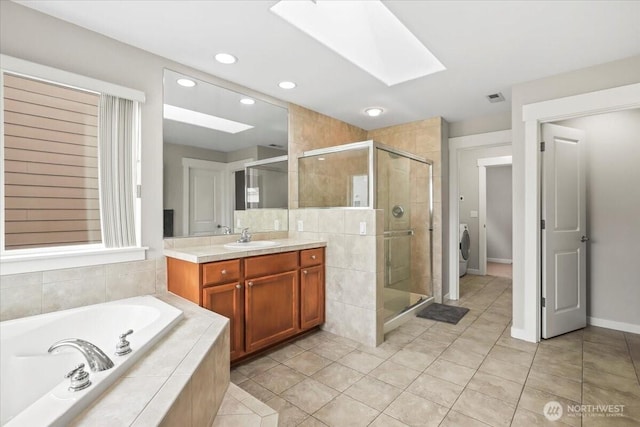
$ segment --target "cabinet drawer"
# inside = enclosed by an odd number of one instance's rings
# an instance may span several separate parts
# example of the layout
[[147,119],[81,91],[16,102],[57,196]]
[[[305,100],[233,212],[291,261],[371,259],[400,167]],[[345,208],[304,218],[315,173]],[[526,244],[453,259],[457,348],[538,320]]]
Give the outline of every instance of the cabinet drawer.
[[319,265],[324,262],[324,248],[317,248],[313,249],[304,250],[300,251],[300,259],[301,267],[306,267],[310,266]]
[[298,252],[287,252],[284,253],[246,258],[245,261],[245,278],[250,278],[281,273],[297,269],[298,263]]
[[240,259],[224,261],[203,264],[203,286],[230,282],[231,281],[238,281],[240,277]]

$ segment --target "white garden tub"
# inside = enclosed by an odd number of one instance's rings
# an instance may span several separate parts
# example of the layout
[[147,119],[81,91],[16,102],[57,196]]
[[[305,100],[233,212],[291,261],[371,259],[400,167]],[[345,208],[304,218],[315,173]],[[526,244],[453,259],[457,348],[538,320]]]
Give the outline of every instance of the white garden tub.
[[[113,383],[182,318],[182,311],[151,296],[143,296],[19,319],[0,323],[0,424],[7,427],[22,426],[62,426],[67,424]],[[50,354],[48,350],[51,345],[59,340],[71,338],[82,339],[93,343],[105,352],[115,364],[113,368],[100,372],[91,372],[86,361],[80,352],[71,348],[61,348]],[[68,392],[69,380],[63,376],[80,363],[85,363],[85,370],[89,372],[92,385],[82,391]],[[130,329],[135,331],[126,338],[131,344],[132,352],[124,356],[114,355],[119,335]]]

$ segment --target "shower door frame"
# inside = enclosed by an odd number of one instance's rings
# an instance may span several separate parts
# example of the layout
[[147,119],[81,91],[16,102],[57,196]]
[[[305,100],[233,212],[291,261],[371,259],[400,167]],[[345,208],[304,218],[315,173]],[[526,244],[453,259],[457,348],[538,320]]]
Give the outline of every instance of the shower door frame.
[[[324,207],[328,209],[371,209],[375,210],[377,201],[376,192],[376,185],[378,177],[377,168],[378,155],[377,150],[378,149],[428,165],[429,169],[428,173],[429,213],[429,219],[428,230],[430,234],[429,245],[429,272],[431,280],[431,293],[435,294],[433,287],[433,233],[434,229],[433,224],[433,161],[399,149],[371,140],[358,142],[350,143],[305,151],[297,159],[306,157],[323,155],[340,152],[362,149],[368,149],[368,164],[369,174],[368,191],[369,201],[368,206],[358,207],[344,206]],[[398,313],[388,320],[383,322],[383,332],[386,333],[409,320],[411,315],[424,307],[434,301],[434,295],[428,296],[420,301]]]
[[[380,149],[387,152],[428,165],[429,220],[428,229],[430,235],[429,242],[429,276],[431,281],[430,288],[432,295],[424,295],[425,297],[412,305],[408,306],[403,310],[395,314],[389,319],[384,321],[384,334],[394,329],[408,320],[410,316],[432,302],[434,300],[433,277],[433,180],[433,162],[430,160],[405,151],[394,148],[384,144],[371,141],[372,147],[374,154],[374,166],[378,163],[378,154],[376,149]],[[376,183],[378,178],[377,167],[373,172]],[[372,202],[375,210],[378,202],[375,198]]]

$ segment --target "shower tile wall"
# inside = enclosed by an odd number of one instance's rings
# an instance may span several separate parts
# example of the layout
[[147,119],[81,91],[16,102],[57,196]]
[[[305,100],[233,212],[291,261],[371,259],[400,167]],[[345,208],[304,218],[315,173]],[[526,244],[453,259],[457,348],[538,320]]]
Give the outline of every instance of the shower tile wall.
[[[382,210],[361,209],[291,209],[289,219],[291,238],[327,240],[325,281],[326,285],[326,320],[323,329],[346,338],[374,347],[383,341],[383,270]],[[360,235],[360,222],[366,222],[366,235]],[[297,231],[298,221],[302,221],[303,232]]]
[[320,148],[324,148],[346,143],[362,141],[367,139],[367,132],[360,128],[293,104],[289,104],[289,140],[288,144],[289,160],[289,209],[298,208],[298,165],[297,158],[305,151]]
[[[433,162],[433,286],[432,293],[437,302],[442,302],[443,292],[443,264],[446,260],[442,245],[447,241],[443,237],[447,227],[446,221],[448,213],[448,203],[442,197],[443,192],[448,191],[447,171],[448,153],[445,144],[448,138],[446,121],[439,117],[368,131],[290,103],[289,108],[289,142],[288,146],[290,159],[289,166],[289,209],[298,208],[298,162],[293,160],[298,158],[304,151],[371,139],[392,147],[429,159]],[[418,215],[426,211],[416,195],[416,203],[412,208],[413,215]],[[428,237],[415,239],[417,244],[426,247],[430,244]],[[429,266],[417,265],[420,274],[429,270]],[[412,185],[415,190],[420,191],[419,187]],[[449,291],[445,288],[444,295]],[[419,246],[415,250],[421,250]]]

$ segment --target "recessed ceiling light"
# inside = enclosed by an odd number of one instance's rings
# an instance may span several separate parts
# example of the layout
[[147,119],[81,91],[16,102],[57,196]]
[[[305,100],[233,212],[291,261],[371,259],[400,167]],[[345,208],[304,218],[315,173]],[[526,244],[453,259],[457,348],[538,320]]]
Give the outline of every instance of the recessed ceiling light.
[[381,115],[383,113],[383,109],[381,108],[373,107],[375,108],[369,108],[365,110],[365,112],[368,116],[372,117],[376,117]]
[[239,101],[243,104],[247,105],[251,105],[255,104],[255,100],[250,98],[243,98]]
[[236,62],[237,62],[237,58],[234,56],[230,54],[226,53],[219,53],[215,55],[216,62],[217,61],[223,64],[232,64]]
[[311,1],[280,1],[270,8],[272,12],[384,83],[388,86],[394,85],[441,71],[447,69],[435,56],[381,1],[332,1],[315,0]]
[[179,78],[181,79],[177,79],[177,83],[182,86],[185,87],[192,87],[196,86],[196,82],[190,79],[184,78]]
[[285,89],[292,89],[296,87],[296,84],[293,82],[287,81],[283,81],[278,84],[280,88]]
[[170,120],[176,121],[202,127],[233,134],[238,133],[253,128],[253,126],[238,122],[203,113],[175,106],[167,104],[164,104],[164,118]]

